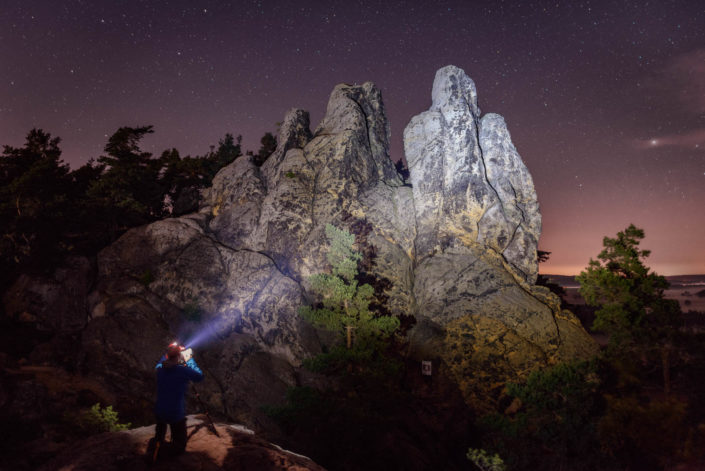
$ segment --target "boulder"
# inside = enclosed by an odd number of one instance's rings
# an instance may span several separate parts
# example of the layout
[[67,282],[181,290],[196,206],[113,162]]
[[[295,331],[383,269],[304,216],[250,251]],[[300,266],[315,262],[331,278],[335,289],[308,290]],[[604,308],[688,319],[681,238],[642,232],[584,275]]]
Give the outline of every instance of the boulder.
[[[209,343],[196,354],[208,374],[201,394],[217,413],[238,418],[255,427],[267,423],[261,407],[283,401],[287,389],[302,382],[297,370],[303,359],[319,352],[322,346],[315,330],[298,316],[298,308],[304,303],[308,275],[327,269],[324,229],[328,222],[358,232],[370,245],[377,277],[389,280],[390,308],[396,313],[408,312],[411,305],[413,221],[408,218],[406,208],[411,202],[411,190],[403,185],[389,157],[389,129],[379,91],[371,82],[359,86],[339,85],[332,93],[326,117],[312,135],[307,112],[294,109],[288,112],[281,129],[276,150],[259,168],[246,158],[240,158],[221,170],[203,195],[199,212],[132,229],[98,255],[98,278],[88,306],[92,319],[82,336],[83,366],[121,391],[130,389],[151,394],[150,374],[163,349],[174,337],[188,339],[200,330],[210,333]],[[394,242],[400,227],[404,234],[399,243]],[[373,225],[364,219],[368,209]],[[397,203],[387,208],[388,198]]]
[[[479,144],[482,151],[486,169],[487,180],[491,187],[495,189],[501,204],[504,220],[510,223],[511,236],[507,244],[501,243],[499,247],[504,247],[503,256],[531,284],[535,283],[538,270],[537,257],[533,255],[536,251],[541,230],[541,217],[532,178],[512,142],[503,117],[493,113],[488,113],[481,118],[479,132]],[[503,235],[499,234],[489,239],[500,241]]]
[[41,467],[40,470],[62,470],[84,471],[100,469],[107,471],[129,469],[133,471],[146,470],[171,470],[196,471],[234,469],[272,471],[286,470],[291,471],[324,471],[324,468],[318,465],[308,458],[285,450],[259,437],[251,430],[239,425],[219,423],[215,425],[218,435],[213,432],[203,417],[187,416],[187,433],[189,437],[185,453],[175,456],[167,456],[163,451],[168,449],[168,440],[161,450],[155,463],[151,465],[148,450],[148,442],[154,435],[154,426],[142,427],[127,431],[105,433],[88,438],[74,445]]
[[50,275],[21,275],[17,281],[5,292],[2,299],[6,316],[13,320],[32,325],[38,329],[53,332],[73,332],[81,330],[86,324],[88,320],[86,309],[86,297],[92,288],[95,266],[90,260],[84,257],[75,257],[68,259],[64,265],[58,268]]

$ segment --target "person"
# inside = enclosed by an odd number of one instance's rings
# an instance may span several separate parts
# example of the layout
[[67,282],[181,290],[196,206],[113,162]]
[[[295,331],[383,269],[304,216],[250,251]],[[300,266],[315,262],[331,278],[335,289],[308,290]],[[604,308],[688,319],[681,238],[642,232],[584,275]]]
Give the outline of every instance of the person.
[[203,380],[203,374],[193,358],[191,349],[185,349],[174,342],[167,347],[166,354],[156,366],[157,380],[157,400],[155,405],[156,427],[153,443],[158,447],[164,440],[168,423],[171,433],[171,450],[173,454],[179,454],[184,452],[187,440],[185,410],[185,396],[189,382],[197,383]]

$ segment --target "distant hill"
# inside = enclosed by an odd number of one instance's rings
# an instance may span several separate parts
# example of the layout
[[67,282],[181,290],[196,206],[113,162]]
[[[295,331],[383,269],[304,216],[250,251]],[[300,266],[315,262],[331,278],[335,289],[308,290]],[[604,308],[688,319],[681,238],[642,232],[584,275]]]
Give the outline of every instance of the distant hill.
[[[664,293],[666,298],[678,301],[684,313],[689,311],[705,313],[705,275],[680,275],[676,276],[666,276],[670,286]],[[566,294],[562,297],[564,301],[574,306],[580,306],[586,303],[578,291],[579,285],[575,280],[575,276],[542,274],[544,277],[548,278],[550,282],[557,284],[566,290]],[[580,308],[573,307],[575,311],[584,322],[580,309]],[[590,325],[592,321],[583,323],[586,325]]]
[[[665,276],[671,285],[670,289],[692,289],[700,287],[705,288],[705,274],[700,274],[698,275],[687,275]],[[575,280],[575,275],[563,275],[541,274],[548,278],[551,282],[555,283],[564,288],[578,288],[579,284]]]
[[705,287],[705,275],[680,275],[676,276],[666,276],[667,279],[671,285],[671,289],[690,288],[690,289],[698,287]]
[[557,284],[564,288],[576,288],[580,286],[575,280],[575,275],[561,275],[541,274],[541,276],[548,278],[550,282]]

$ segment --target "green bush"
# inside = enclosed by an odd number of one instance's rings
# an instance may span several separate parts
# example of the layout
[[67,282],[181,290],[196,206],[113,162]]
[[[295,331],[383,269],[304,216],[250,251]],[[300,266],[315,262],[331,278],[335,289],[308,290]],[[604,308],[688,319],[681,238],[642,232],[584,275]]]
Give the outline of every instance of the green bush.
[[646,401],[639,397],[618,397],[607,395],[607,409],[605,415],[601,417],[598,426],[599,437],[602,450],[610,456],[618,457],[623,462],[637,465],[644,469],[657,463],[664,468],[680,459],[684,453],[689,429],[686,423],[687,407],[685,403],[674,398]]
[[602,382],[600,374],[602,366],[598,360],[582,362],[564,363],[542,370],[533,372],[524,384],[507,384],[507,393],[521,407],[513,414],[494,414],[481,419],[479,425],[484,429],[483,444],[486,449],[499,452],[510,469],[561,469],[582,470],[607,469],[603,464],[595,422],[603,413],[604,405],[601,393]]
[[69,421],[79,428],[83,432],[87,434],[95,434],[105,432],[113,432],[127,430],[131,427],[131,423],[120,423],[117,411],[113,410],[112,406],[101,408],[100,403],[96,403],[90,409],[83,411],[78,414],[73,419],[69,417]]
[[483,449],[477,449],[469,448],[466,457],[474,463],[477,467],[483,471],[505,471],[506,467],[503,461],[497,453],[491,456]]

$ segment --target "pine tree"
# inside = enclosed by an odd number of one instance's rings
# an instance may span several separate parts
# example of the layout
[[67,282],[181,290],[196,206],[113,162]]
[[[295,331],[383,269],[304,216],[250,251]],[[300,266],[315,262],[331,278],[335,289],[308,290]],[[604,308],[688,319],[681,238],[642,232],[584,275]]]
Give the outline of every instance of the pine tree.
[[4,269],[0,275],[0,285],[13,279],[20,271],[42,269],[59,257],[65,251],[64,234],[71,211],[70,204],[71,184],[68,165],[61,160],[60,140],[39,129],[33,129],[28,133],[24,147],[18,148],[5,145],[0,158],[0,264]]
[[253,156],[253,161],[257,166],[261,166],[269,157],[276,149],[277,143],[276,137],[272,133],[268,132],[260,139],[261,146],[257,154]]
[[665,393],[670,391],[670,364],[680,321],[681,312],[677,301],[666,299],[664,292],[670,286],[666,278],[651,271],[643,262],[651,253],[647,250],[640,250],[639,246],[645,232],[632,224],[614,238],[604,237],[603,242],[604,248],[595,261],[591,259],[587,268],[576,279],[580,284],[580,292],[588,305],[598,307],[592,329],[610,334],[609,345],[614,354],[658,352],[662,363]]
[[641,334],[642,327],[650,327],[662,311],[674,303],[664,298],[664,291],[670,286],[665,278],[651,271],[644,263],[645,258],[650,255],[650,251],[639,249],[640,240],[644,238],[644,231],[631,224],[626,230],[618,233],[616,238],[605,237],[603,241],[604,249],[598,256],[598,260],[590,260],[589,266],[576,279],[580,284],[580,292],[589,305],[598,307],[593,328],[610,334],[615,342],[632,341]]
[[[358,264],[362,258],[361,254],[353,249],[355,238],[352,234],[328,224],[325,229],[330,245],[327,255],[327,260],[332,268],[331,273],[321,273],[310,276],[311,290],[320,298],[320,306],[305,306],[300,309],[301,315],[315,326],[340,333],[347,337],[347,348],[358,351],[375,349],[380,341],[389,337],[400,325],[399,319],[391,316],[379,316],[369,309],[374,293],[373,287],[368,284],[357,284]],[[353,335],[356,341],[352,342]]]
[[164,204],[165,188],[161,185],[160,176],[163,162],[159,159],[152,159],[152,154],[141,150],[139,146],[141,140],[145,135],[153,133],[153,126],[133,127],[121,127],[110,138],[104,149],[107,154],[98,158],[98,163],[106,167],[100,179],[92,184],[88,191],[88,195],[103,221],[106,230],[114,238],[129,228],[156,220],[166,215]]

